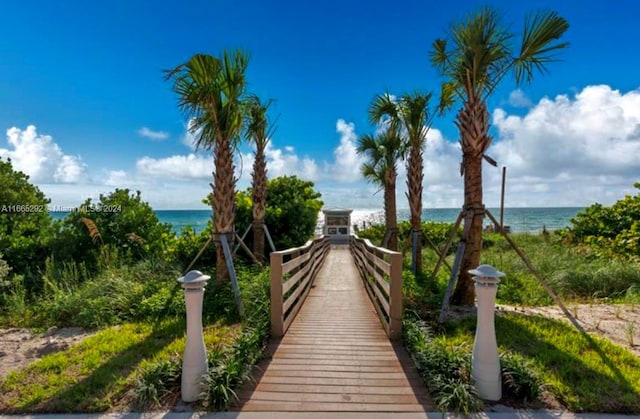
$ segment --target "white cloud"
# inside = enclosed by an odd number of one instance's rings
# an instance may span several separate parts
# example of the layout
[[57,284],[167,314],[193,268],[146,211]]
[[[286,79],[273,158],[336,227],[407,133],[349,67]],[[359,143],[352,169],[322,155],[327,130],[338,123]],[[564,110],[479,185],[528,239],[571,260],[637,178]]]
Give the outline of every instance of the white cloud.
[[532,106],[533,104],[532,102],[527,96],[521,89],[516,89],[510,93],[508,101],[511,106],[516,107],[526,108]]
[[190,149],[195,151],[197,139],[200,135],[202,129],[196,130],[196,132],[191,131],[194,124],[194,120],[192,117],[187,123],[185,127],[185,131],[181,139],[182,144],[187,145]]
[[[596,201],[611,202],[630,192],[640,172],[640,90],[631,91],[624,94],[605,85],[586,87],[572,98],[561,94],[554,99],[544,98],[523,117],[510,115],[501,109],[496,109],[493,114],[493,123],[498,131],[497,139],[489,152],[502,165],[508,166],[508,191],[512,199],[523,205],[583,206]],[[494,173],[493,182],[498,181]]]
[[0,148],[0,157],[5,159],[10,158],[15,169],[23,172],[30,176],[31,180],[36,183],[76,183],[84,180],[86,173],[86,166],[80,157],[65,154],[49,135],[38,135],[35,125],[30,125],[24,130],[14,127],[7,130],[6,134],[10,149]]
[[104,181],[105,185],[121,188],[130,182],[130,178],[128,174],[124,171],[120,170],[113,170],[108,172],[107,176]]
[[334,161],[330,162],[325,165],[325,172],[330,179],[343,182],[353,182],[361,179],[360,168],[363,162],[363,158],[357,154],[356,149],[357,136],[355,133],[355,127],[353,123],[348,123],[343,119],[339,119],[336,124],[336,132],[340,134],[340,143],[334,150]]
[[265,151],[265,155],[267,160],[267,168],[269,178],[273,178],[286,175],[295,175],[301,178],[314,181],[319,180],[320,176],[318,166],[313,159],[306,157],[300,157],[295,153],[295,149],[290,146],[285,146],[284,150],[275,148],[270,141]]
[[154,131],[150,129],[147,127],[142,127],[137,131],[140,136],[148,138],[155,141],[159,141],[167,139],[170,135],[166,132],[162,131]]
[[177,155],[165,158],[157,159],[149,157],[141,157],[136,163],[136,167],[140,175],[154,177],[164,179],[210,179],[212,176],[213,162],[212,158],[204,157],[191,153],[188,155]]

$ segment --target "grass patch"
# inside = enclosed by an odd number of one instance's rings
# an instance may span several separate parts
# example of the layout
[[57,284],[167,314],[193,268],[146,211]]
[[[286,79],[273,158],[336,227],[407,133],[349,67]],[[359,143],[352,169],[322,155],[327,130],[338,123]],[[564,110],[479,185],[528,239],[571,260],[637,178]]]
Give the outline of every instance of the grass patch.
[[[128,403],[131,398],[129,391],[140,374],[158,361],[180,357],[184,349],[184,320],[177,320],[156,325],[146,324],[125,324],[105,329],[65,351],[46,356],[19,372],[9,374],[0,385],[0,393],[4,394],[0,402],[0,411],[7,413],[26,413],[45,412],[49,413],[100,412]],[[230,344],[239,331],[238,327],[212,326],[205,329],[205,342],[208,348],[212,348]]]
[[[515,353],[530,363],[536,374],[542,381],[546,390],[570,410],[576,412],[598,412],[636,414],[640,413],[640,359],[624,349],[606,340],[581,333],[571,326],[559,321],[536,316],[529,316],[513,313],[506,313],[496,318],[496,332],[500,351]],[[475,331],[475,318],[468,318],[447,323],[443,333],[436,338],[444,342],[448,342],[453,345],[472,344]]]

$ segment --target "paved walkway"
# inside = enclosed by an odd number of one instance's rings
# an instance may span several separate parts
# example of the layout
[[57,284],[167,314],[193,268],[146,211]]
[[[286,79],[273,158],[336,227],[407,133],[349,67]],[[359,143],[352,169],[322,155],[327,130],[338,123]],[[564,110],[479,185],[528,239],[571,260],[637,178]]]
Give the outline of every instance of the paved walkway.
[[284,412],[290,411],[343,412],[423,412],[436,410],[428,397],[426,389],[411,360],[400,344],[391,344],[385,333],[360,279],[348,246],[333,246],[306,301],[285,336],[278,342],[273,342],[271,350],[272,356],[259,365],[254,384],[239,393],[240,401],[237,409],[243,411]]

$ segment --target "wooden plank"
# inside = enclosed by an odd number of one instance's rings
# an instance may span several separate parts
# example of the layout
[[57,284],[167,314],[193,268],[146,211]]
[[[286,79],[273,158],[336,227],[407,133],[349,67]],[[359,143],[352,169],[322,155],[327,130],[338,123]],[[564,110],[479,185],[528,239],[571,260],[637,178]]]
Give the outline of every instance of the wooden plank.
[[309,260],[310,254],[311,253],[305,253],[295,258],[288,261],[282,265],[283,274],[285,274],[291,271],[302,264],[308,260]]
[[357,386],[335,385],[321,385],[281,384],[262,383],[257,386],[256,391],[282,392],[297,393],[312,393],[321,392],[327,394],[379,394],[402,395],[415,395],[413,391],[410,387],[389,387]]
[[[377,290],[365,287],[360,270],[371,266],[370,261],[361,267],[357,265],[359,250],[340,246],[332,246],[330,252],[323,241],[310,253],[306,278],[312,278],[299,294],[297,302],[282,306],[298,313],[284,320],[283,327],[286,332],[269,358],[259,363],[257,380],[240,391],[237,409],[244,411],[390,412],[422,412],[434,410],[421,378],[412,366],[410,357],[391,344],[379,318],[383,306],[372,304],[386,292],[376,286]],[[362,257],[368,258],[371,251],[366,250]],[[387,255],[384,251],[374,250],[380,255]],[[320,257],[327,257],[323,265]]]
[[425,408],[418,404],[402,404],[348,403],[295,402],[251,401],[243,406],[243,411],[290,411],[337,412],[341,411],[368,412],[424,412]]

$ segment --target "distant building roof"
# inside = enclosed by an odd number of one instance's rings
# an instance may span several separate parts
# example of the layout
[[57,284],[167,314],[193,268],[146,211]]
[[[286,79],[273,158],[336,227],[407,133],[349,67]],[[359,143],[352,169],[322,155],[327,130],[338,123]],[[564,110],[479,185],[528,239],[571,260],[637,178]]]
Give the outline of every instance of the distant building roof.
[[324,209],[322,210],[325,215],[340,215],[351,214],[353,210],[354,209]]

